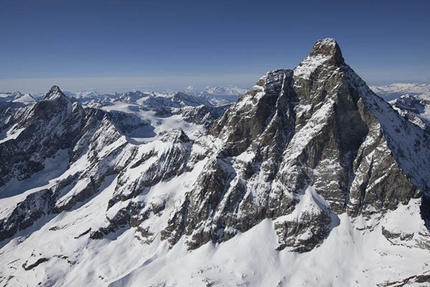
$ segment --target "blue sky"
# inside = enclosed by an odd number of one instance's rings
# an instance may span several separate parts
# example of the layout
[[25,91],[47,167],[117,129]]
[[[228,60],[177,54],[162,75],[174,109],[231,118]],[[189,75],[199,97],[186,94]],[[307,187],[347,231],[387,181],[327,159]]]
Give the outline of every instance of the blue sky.
[[230,85],[250,88],[266,71],[280,68],[293,68],[309,53],[314,42],[324,37],[334,37],[340,45],[346,62],[369,84],[385,84],[395,82],[430,82],[430,1],[335,0],[315,1],[249,1],[238,0],[234,1],[108,0],[0,0],[0,91],[45,92],[55,83],[65,90],[76,91],[84,89],[95,89],[101,92],[125,91],[133,89],[149,90],[176,89],[192,85],[197,87]]

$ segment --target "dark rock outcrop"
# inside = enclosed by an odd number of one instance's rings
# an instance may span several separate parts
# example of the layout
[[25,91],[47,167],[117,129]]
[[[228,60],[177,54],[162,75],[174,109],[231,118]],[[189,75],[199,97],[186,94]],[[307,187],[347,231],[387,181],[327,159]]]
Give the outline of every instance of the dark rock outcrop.
[[[244,232],[265,218],[288,217],[276,223],[280,239],[280,248],[290,247],[299,252],[310,250],[325,238],[336,223],[336,213],[349,212],[352,216],[397,208],[400,203],[405,204],[417,193],[418,188],[409,178],[400,162],[395,158],[389,148],[386,128],[375,114],[375,109],[392,109],[386,105],[379,106],[379,98],[370,91],[350,67],[345,64],[340,48],[332,38],[317,41],[309,55],[293,70],[278,70],[270,72],[259,80],[253,88],[228,109],[209,131],[212,136],[222,139],[224,146],[222,151],[207,163],[194,188],[189,194],[189,204],[173,216],[168,229],[175,230],[175,234],[188,234],[190,248],[196,248],[209,241],[218,242],[229,238],[239,231]],[[309,191],[314,189],[321,198],[311,197],[313,212],[293,216],[294,211]],[[174,218],[185,218],[186,222],[180,221],[176,227]],[[300,235],[307,233],[314,236],[301,239]]]

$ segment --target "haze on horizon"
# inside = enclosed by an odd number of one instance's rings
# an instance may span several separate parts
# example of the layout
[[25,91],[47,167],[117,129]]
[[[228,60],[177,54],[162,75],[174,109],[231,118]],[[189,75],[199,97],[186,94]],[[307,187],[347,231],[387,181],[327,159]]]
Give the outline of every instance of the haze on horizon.
[[191,85],[200,88],[206,86],[236,86],[246,88],[251,86],[267,71],[279,68],[293,68],[308,54],[315,40],[327,37],[335,37],[341,48],[346,61],[368,84],[387,84],[395,82],[430,82],[430,39],[428,35],[430,2],[417,0],[407,1],[341,1],[337,0],[291,3],[275,0],[269,4],[258,1],[184,1],[92,0],[34,1],[28,0],[0,1],[0,26],[1,46],[0,91],[45,92],[54,84],[58,85],[64,90],[75,92],[87,89],[94,89],[102,93],[138,89],[145,90],[178,89]]

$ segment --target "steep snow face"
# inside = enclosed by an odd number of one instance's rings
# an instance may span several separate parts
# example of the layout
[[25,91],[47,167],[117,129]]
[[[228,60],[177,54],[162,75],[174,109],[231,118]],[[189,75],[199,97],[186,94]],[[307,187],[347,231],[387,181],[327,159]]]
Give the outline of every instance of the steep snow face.
[[347,74],[350,81],[360,92],[364,102],[381,124],[381,129],[387,142],[388,147],[396,160],[400,168],[404,173],[426,197],[430,197],[430,173],[425,170],[430,158],[430,145],[429,138],[430,134],[410,121],[400,116],[390,105],[381,98],[376,96],[364,82],[350,69]]
[[15,104],[28,104],[33,103],[36,101],[31,94],[22,94],[19,92],[15,92],[13,93],[0,93],[0,107],[7,105],[4,103]]
[[427,186],[430,179],[426,167],[430,161],[427,132],[403,118],[385,102],[374,94],[344,61],[339,47],[333,38],[317,41],[309,55],[293,70],[282,69],[268,72],[242,97],[230,107],[218,107],[205,98],[180,93],[165,95],[153,93],[129,92],[98,101],[92,96],[86,107],[67,99],[57,87],[53,87],[44,100],[23,108],[1,110],[0,155],[11,160],[1,163],[0,202],[0,282],[6,286],[87,286],[141,286],[188,286],[192,285],[229,286],[347,286],[351,285],[388,286],[429,281],[428,263],[430,244],[429,224],[430,212]]
[[374,92],[382,97],[386,100],[391,100],[390,102],[396,111],[398,111],[401,116],[409,120],[421,128],[430,133],[430,84],[396,83],[387,86],[374,86],[370,87]]

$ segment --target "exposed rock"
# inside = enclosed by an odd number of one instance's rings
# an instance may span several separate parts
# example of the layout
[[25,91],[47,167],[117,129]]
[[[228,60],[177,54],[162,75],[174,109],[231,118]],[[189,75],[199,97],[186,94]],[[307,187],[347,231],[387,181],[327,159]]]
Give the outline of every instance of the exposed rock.
[[[368,97],[378,97],[363,89],[361,80],[345,63],[338,45],[332,38],[316,42],[310,54],[295,70],[276,70],[261,78],[252,89],[227,110],[211,129],[210,133],[224,142],[224,148],[217,157],[209,160],[190,195],[190,202],[186,210],[177,211],[188,219],[185,224],[181,221],[177,228],[171,227],[180,234],[185,233],[190,237],[189,244],[191,248],[196,248],[209,241],[218,242],[228,239],[238,231],[244,232],[265,218],[275,219],[280,216],[291,214],[305,191],[311,187],[326,200],[327,209],[315,217],[303,215],[302,223],[288,222],[279,225],[280,248],[291,247],[298,251],[309,251],[329,234],[333,224],[330,212],[341,213],[346,211],[353,216],[396,208],[400,202],[405,204],[417,193],[417,188],[408,178],[388,147],[386,131],[374,114],[374,104]],[[310,235],[305,240],[298,239],[304,234]]]
[[9,216],[0,220],[0,242],[15,235],[19,230],[23,230],[31,226],[37,222],[42,216],[49,214],[53,207],[54,203],[54,199],[52,196],[52,190],[43,190],[36,193],[33,193],[27,196],[23,201],[18,204]]

